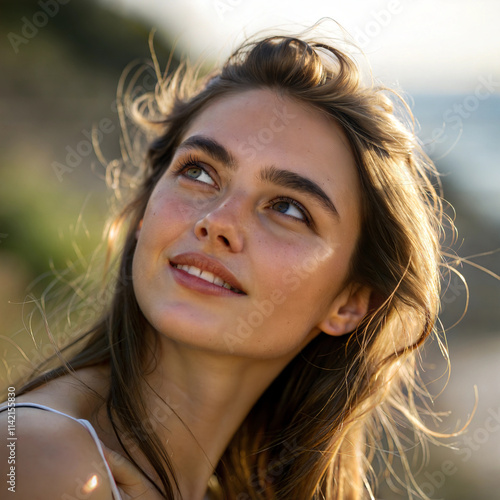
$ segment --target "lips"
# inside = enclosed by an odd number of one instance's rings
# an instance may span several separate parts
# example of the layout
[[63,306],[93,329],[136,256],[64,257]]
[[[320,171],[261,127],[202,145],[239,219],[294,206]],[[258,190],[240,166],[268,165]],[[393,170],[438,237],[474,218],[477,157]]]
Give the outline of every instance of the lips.
[[211,284],[216,287],[230,291],[237,294],[245,295],[242,286],[233,274],[225,267],[216,260],[202,254],[194,253],[185,253],[176,256],[170,259],[171,266],[197,278]]

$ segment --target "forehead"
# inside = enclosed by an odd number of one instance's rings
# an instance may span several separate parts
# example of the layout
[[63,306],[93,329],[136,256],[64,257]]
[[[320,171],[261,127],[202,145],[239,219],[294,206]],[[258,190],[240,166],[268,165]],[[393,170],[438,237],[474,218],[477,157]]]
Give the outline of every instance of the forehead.
[[205,108],[193,121],[184,136],[183,141],[193,135],[201,135],[209,137],[222,144],[233,156],[238,166],[245,166],[245,170],[264,167],[271,165],[307,176],[322,186],[336,201],[340,213],[359,213],[359,185],[357,169],[348,141],[342,129],[335,120],[313,106],[276,93],[269,89],[255,89],[225,96],[215,101]]
[[[315,150],[335,152],[348,161],[353,159],[348,141],[342,129],[335,121],[320,110],[304,102],[300,102],[269,89],[255,89],[227,95],[212,102],[195,118],[184,137],[188,137],[194,128],[198,132],[209,129],[214,135],[222,131],[228,140],[234,139],[238,142],[242,141],[241,134],[248,133],[247,141],[260,143],[256,146],[257,151],[270,152],[273,146],[291,148],[302,155]],[[289,138],[298,139],[297,133],[304,139],[290,143]],[[303,148],[309,142],[309,147]]]

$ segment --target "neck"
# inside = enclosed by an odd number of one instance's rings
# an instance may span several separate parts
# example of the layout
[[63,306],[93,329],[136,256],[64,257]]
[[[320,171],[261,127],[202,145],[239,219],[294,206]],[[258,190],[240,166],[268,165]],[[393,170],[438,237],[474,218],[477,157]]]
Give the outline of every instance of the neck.
[[154,428],[161,442],[165,443],[173,465],[183,498],[200,499],[204,496],[208,481],[230,440],[260,396],[284,367],[290,359],[280,359],[275,361],[247,359],[215,354],[181,345],[163,338],[160,358],[156,363],[156,369],[146,376],[147,389],[144,394],[149,412],[158,421]]

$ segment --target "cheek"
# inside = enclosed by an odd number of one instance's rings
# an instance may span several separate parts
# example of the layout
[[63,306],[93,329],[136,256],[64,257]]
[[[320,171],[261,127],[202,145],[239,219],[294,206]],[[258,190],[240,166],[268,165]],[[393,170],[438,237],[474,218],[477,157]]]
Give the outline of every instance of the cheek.
[[169,241],[183,233],[186,229],[188,223],[194,214],[193,207],[177,197],[169,196],[159,194],[150,200],[143,219],[141,229],[138,240],[138,245],[153,246],[159,245],[165,240]]
[[284,317],[290,326],[294,325],[304,331],[315,327],[329,309],[334,299],[341,291],[348,273],[350,252],[348,246],[337,243],[328,242],[318,238],[311,244],[303,246],[293,245],[281,252],[276,249],[267,248],[265,254],[271,256],[265,263],[258,267],[260,280],[264,284],[261,290],[261,299],[274,308],[276,322]]
[[145,216],[146,223],[149,215],[155,225],[168,223],[174,229],[178,228],[182,231],[191,226],[207,211],[212,201],[212,196],[207,193],[192,191],[187,191],[172,184],[165,183],[165,186],[159,186],[157,191],[153,193],[147,208]]
[[338,251],[339,245],[329,244],[319,238],[303,242],[294,242],[284,246],[282,241],[274,244],[272,240],[267,240],[263,246],[256,254],[262,256],[255,264],[255,268],[267,294],[272,295],[273,291],[287,298],[286,302],[294,302],[297,297],[301,297],[302,301],[307,302],[314,301],[319,294],[324,295],[325,289],[331,290],[335,283],[335,277],[342,274],[346,266],[342,265],[342,256]]
[[158,265],[164,257],[164,253],[168,246],[187,230],[182,223],[182,214],[175,203],[159,196],[152,196],[144,214],[140,228],[137,232],[137,243],[132,264],[134,287],[137,296],[148,289],[150,285],[156,282]]

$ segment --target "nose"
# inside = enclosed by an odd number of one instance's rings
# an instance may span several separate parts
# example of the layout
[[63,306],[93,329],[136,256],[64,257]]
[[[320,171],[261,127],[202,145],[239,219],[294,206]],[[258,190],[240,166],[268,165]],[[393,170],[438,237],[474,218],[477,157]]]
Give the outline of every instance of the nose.
[[242,251],[244,246],[244,224],[241,215],[241,207],[237,207],[238,203],[234,198],[224,200],[218,205],[204,214],[200,218],[195,224],[194,231],[197,238],[205,243],[214,247],[221,247],[235,253]]

